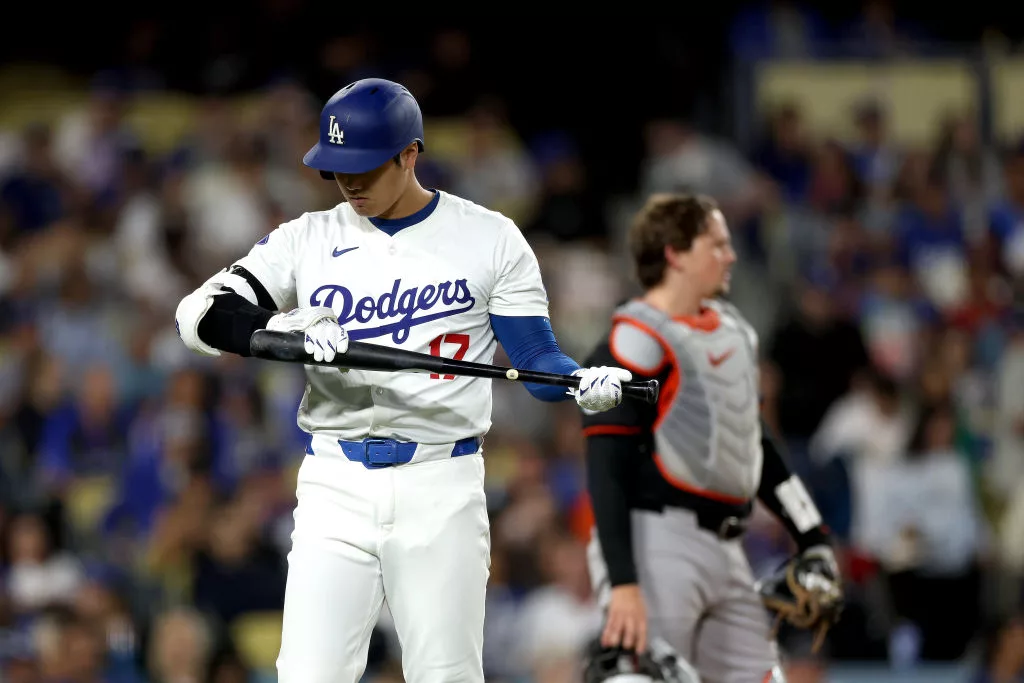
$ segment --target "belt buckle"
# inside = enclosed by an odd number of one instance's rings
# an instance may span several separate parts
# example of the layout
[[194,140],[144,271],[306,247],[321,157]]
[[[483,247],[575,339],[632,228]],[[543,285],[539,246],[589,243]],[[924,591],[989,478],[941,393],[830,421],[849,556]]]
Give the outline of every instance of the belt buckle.
[[[368,438],[363,441],[363,456],[364,464],[368,466],[382,467],[394,464],[397,447],[397,442],[392,439],[372,438]],[[375,458],[371,459],[371,450],[379,453],[378,447],[384,447],[386,459],[383,463]]]
[[718,530],[718,535],[720,539],[731,540],[742,534],[743,526],[740,519],[735,516],[728,516],[722,520]]

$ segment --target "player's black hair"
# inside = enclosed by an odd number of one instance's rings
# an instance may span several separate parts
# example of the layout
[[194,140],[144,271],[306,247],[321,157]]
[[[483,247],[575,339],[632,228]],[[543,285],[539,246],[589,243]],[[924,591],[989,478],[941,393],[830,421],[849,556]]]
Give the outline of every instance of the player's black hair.
[[651,196],[637,214],[631,226],[628,240],[638,279],[643,289],[649,289],[662,281],[667,264],[664,253],[665,247],[670,246],[679,251],[690,250],[694,240],[708,230],[708,218],[719,207],[713,198],[699,194],[677,193],[673,194],[659,194]]

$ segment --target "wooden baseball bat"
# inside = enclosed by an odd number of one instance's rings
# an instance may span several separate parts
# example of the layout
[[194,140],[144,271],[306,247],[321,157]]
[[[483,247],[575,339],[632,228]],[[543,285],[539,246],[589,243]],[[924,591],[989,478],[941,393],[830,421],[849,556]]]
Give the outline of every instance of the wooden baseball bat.
[[[347,353],[336,355],[331,363],[317,362],[304,350],[304,333],[258,330],[251,336],[250,349],[252,356],[263,359],[353,369],[385,371],[398,371],[409,370],[461,376],[488,378],[578,388],[580,378],[569,375],[517,369],[453,359],[363,342],[350,341]],[[657,402],[660,388],[657,380],[622,382],[623,395],[653,404]]]

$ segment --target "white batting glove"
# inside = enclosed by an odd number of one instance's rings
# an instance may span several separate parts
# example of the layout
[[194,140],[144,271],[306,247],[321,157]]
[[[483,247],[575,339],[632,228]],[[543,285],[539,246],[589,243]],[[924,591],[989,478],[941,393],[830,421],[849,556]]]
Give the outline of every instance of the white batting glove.
[[333,310],[327,307],[308,307],[296,309],[287,313],[276,314],[269,320],[266,329],[271,331],[298,332],[305,332],[305,351],[311,355],[316,362],[331,362],[336,355],[343,354],[348,350],[349,340],[347,332],[340,325]]
[[622,382],[632,380],[632,374],[626,369],[614,367],[600,366],[601,367],[582,368],[573,372],[572,375],[581,377],[579,389],[570,389],[568,393],[574,396],[579,406],[587,413],[594,413],[606,411],[620,404],[622,399]]

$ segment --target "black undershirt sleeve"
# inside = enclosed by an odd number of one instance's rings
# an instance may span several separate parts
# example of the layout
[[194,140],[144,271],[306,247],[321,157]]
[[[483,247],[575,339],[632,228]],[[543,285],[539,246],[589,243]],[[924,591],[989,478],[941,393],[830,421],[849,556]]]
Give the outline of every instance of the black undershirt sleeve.
[[642,446],[643,438],[637,435],[622,435],[600,434],[587,436],[587,484],[592,503],[598,537],[612,586],[638,582],[633,554],[630,506],[625,483],[629,478],[629,457],[636,457]]
[[[636,568],[632,549],[631,508],[636,507],[642,462],[651,458],[652,439],[651,430],[657,413],[655,407],[635,400],[625,400],[613,409],[582,418],[586,444],[587,484],[595,521],[597,534],[612,586],[637,582]],[[585,362],[585,366],[620,366],[605,342],[597,347]],[[651,379],[634,373],[633,380]]]
[[[781,449],[772,436],[768,426],[762,422],[762,439],[763,457],[762,474],[757,497],[779,520],[785,527],[801,551],[813,546],[830,543],[830,535],[827,528],[821,523],[816,508],[812,510],[807,508],[814,505],[802,483],[795,476],[791,470]],[[779,498],[779,487],[792,479],[790,486],[796,487],[787,504]],[[811,515],[818,519],[818,523],[803,530],[794,515],[804,516]]]

